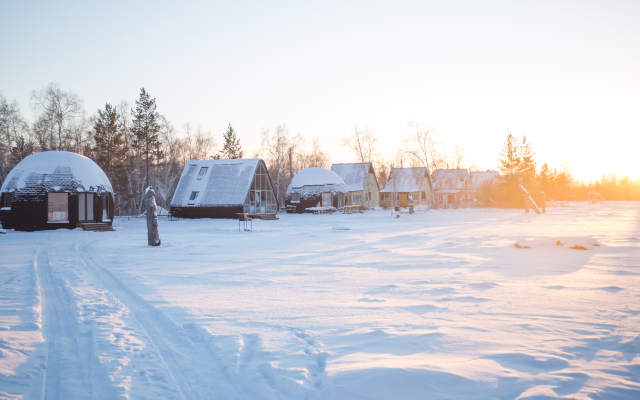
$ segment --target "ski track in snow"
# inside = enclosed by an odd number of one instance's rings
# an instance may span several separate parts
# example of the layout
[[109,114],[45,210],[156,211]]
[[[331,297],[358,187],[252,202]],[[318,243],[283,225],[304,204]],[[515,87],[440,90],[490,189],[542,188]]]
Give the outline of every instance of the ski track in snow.
[[49,259],[47,247],[41,245],[38,249],[36,255],[36,271],[42,296],[42,309],[45,337],[47,341],[46,360],[46,368],[44,374],[43,399],[48,400],[54,400],[75,398],[79,389],[83,391],[83,397],[94,399],[113,398],[114,392],[112,388],[102,386],[98,390],[94,390],[94,383],[99,382],[103,384],[110,381],[105,373],[98,376],[102,370],[92,368],[96,360],[93,350],[93,334],[91,330],[81,334],[78,322],[76,304],[65,282],[56,275],[52,269]]
[[203,342],[191,341],[185,331],[173,323],[160,311],[132,291],[108,270],[96,263],[92,256],[87,250],[90,242],[82,242],[76,247],[77,251],[85,266],[101,284],[129,309],[148,337],[154,347],[158,352],[183,398],[187,400],[208,399],[231,399],[242,398],[237,388],[233,387],[228,375]]

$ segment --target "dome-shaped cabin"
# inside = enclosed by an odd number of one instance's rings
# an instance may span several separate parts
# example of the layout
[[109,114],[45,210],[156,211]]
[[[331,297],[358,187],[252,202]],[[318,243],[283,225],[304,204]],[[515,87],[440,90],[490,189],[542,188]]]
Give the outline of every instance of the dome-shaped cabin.
[[103,223],[111,224],[114,215],[113,198],[113,190],[108,178],[101,168],[92,160],[79,154],[62,151],[46,151],[28,156],[15,166],[9,173],[0,190],[0,222],[4,228],[25,231],[43,230],[65,228],[74,229],[78,224]]
[[347,189],[346,185],[342,178],[332,171],[324,168],[307,168],[299,172],[295,175],[287,189],[285,196],[285,203],[288,209],[292,209],[295,205],[295,213],[301,213],[308,212],[307,208],[322,206],[331,206],[339,208],[344,206]]

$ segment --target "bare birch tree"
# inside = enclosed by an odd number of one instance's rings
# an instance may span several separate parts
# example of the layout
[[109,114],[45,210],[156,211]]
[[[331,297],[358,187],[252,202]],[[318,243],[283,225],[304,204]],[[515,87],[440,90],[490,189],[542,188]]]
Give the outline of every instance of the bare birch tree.
[[371,208],[371,201],[369,188],[368,171],[367,165],[364,163],[372,163],[376,155],[377,145],[377,139],[374,132],[367,128],[360,128],[356,126],[351,133],[350,136],[342,140],[342,145],[350,149],[355,157],[362,165],[364,176],[364,185],[365,195],[367,200],[368,208]]
[[[59,150],[69,149],[65,142],[63,133],[67,127],[74,119],[83,117],[84,113],[82,100],[75,93],[62,91],[57,83],[52,83],[39,91],[33,91],[31,95],[31,102],[35,111],[44,121],[48,122],[51,126],[49,130],[48,146],[50,150],[56,149]],[[57,145],[56,145],[54,136],[57,132]]]
[[262,129],[262,150],[267,152],[269,160],[269,170],[272,180],[275,180],[276,197],[280,205],[284,204],[284,197],[286,188],[283,188],[286,171],[287,160],[289,156],[290,143],[289,142],[289,133],[288,128],[284,123],[277,126],[272,133],[270,129]]

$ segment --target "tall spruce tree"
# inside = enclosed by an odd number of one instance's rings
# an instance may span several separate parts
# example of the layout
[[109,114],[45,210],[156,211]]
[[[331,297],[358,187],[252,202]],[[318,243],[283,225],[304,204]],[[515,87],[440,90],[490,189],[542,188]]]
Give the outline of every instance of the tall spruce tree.
[[534,189],[528,185],[535,185],[536,172],[537,168],[536,163],[534,159],[535,154],[531,147],[531,143],[527,141],[526,136],[524,136],[522,143],[519,148],[520,152],[520,163],[518,167],[518,173],[526,186],[530,191]]
[[244,153],[241,148],[240,141],[236,136],[235,131],[229,122],[228,128],[224,136],[223,134],[224,142],[223,148],[220,152],[220,158],[225,159],[239,159],[243,157]]
[[98,110],[98,116],[94,121],[93,132],[92,132],[95,145],[93,149],[94,160],[105,172],[114,187],[116,194],[122,195],[125,192],[128,185],[128,177],[126,169],[127,163],[127,148],[123,130],[118,123],[119,115],[116,107],[107,103],[104,110]]
[[500,154],[501,158],[499,160],[501,165],[500,169],[504,176],[502,183],[503,197],[508,207],[518,207],[517,203],[521,196],[519,187],[520,179],[519,173],[521,164],[520,148],[517,140],[510,132],[507,137],[507,141],[504,145]]
[[156,109],[156,100],[151,98],[144,88],[141,88],[140,99],[135,101],[136,105],[136,109],[131,111],[133,118],[133,124],[131,130],[134,136],[133,145],[139,152],[142,152],[143,159],[146,164],[146,183],[145,187],[149,187],[149,164],[153,162],[153,157],[159,158],[162,157],[160,149],[160,126],[158,122],[159,115]]

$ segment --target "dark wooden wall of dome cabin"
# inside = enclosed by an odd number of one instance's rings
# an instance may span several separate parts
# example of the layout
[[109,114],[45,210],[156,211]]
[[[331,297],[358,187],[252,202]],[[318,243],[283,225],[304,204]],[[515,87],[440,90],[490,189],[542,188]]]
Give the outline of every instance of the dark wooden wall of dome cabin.
[[[14,229],[17,231],[27,231],[52,230],[65,228],[70,229],[76,229],[78,222],[78,195],[69,193],[68,202],[68,223],[48,223],[48,193],[43,194],[23,193],[14,193],[11,205],[11,210],[4,210],[0,211],[0,221],[4,229]],[[97,201],[94,205],[94,216],[96,222],[102,222],[103,196],[96,196]],[[113,200],[109,205],[109,214],[113,217],[114,209]]]
[[244,205],[237,205],[239,206],[219,207],[213,207],[197,206],[185,207],[171,206],[170,209],[171,215],[178,218],[216,218],[237,219],[238,217],[237,213],[244,213]]
[[[299,203],[291,203],[291,195],[285,198],[285,206],[295,205],[296,209],[295,213],[300,214],[307,212],[311,213],[313,211],[306,211],[306,208],[314,207],[318,206],[318,203],[322,204],[322,194],[317,195],[304,198],[300,199]],[[332,205],[337,208],[338,206],[338,194],[333,194],[332,199]]]

